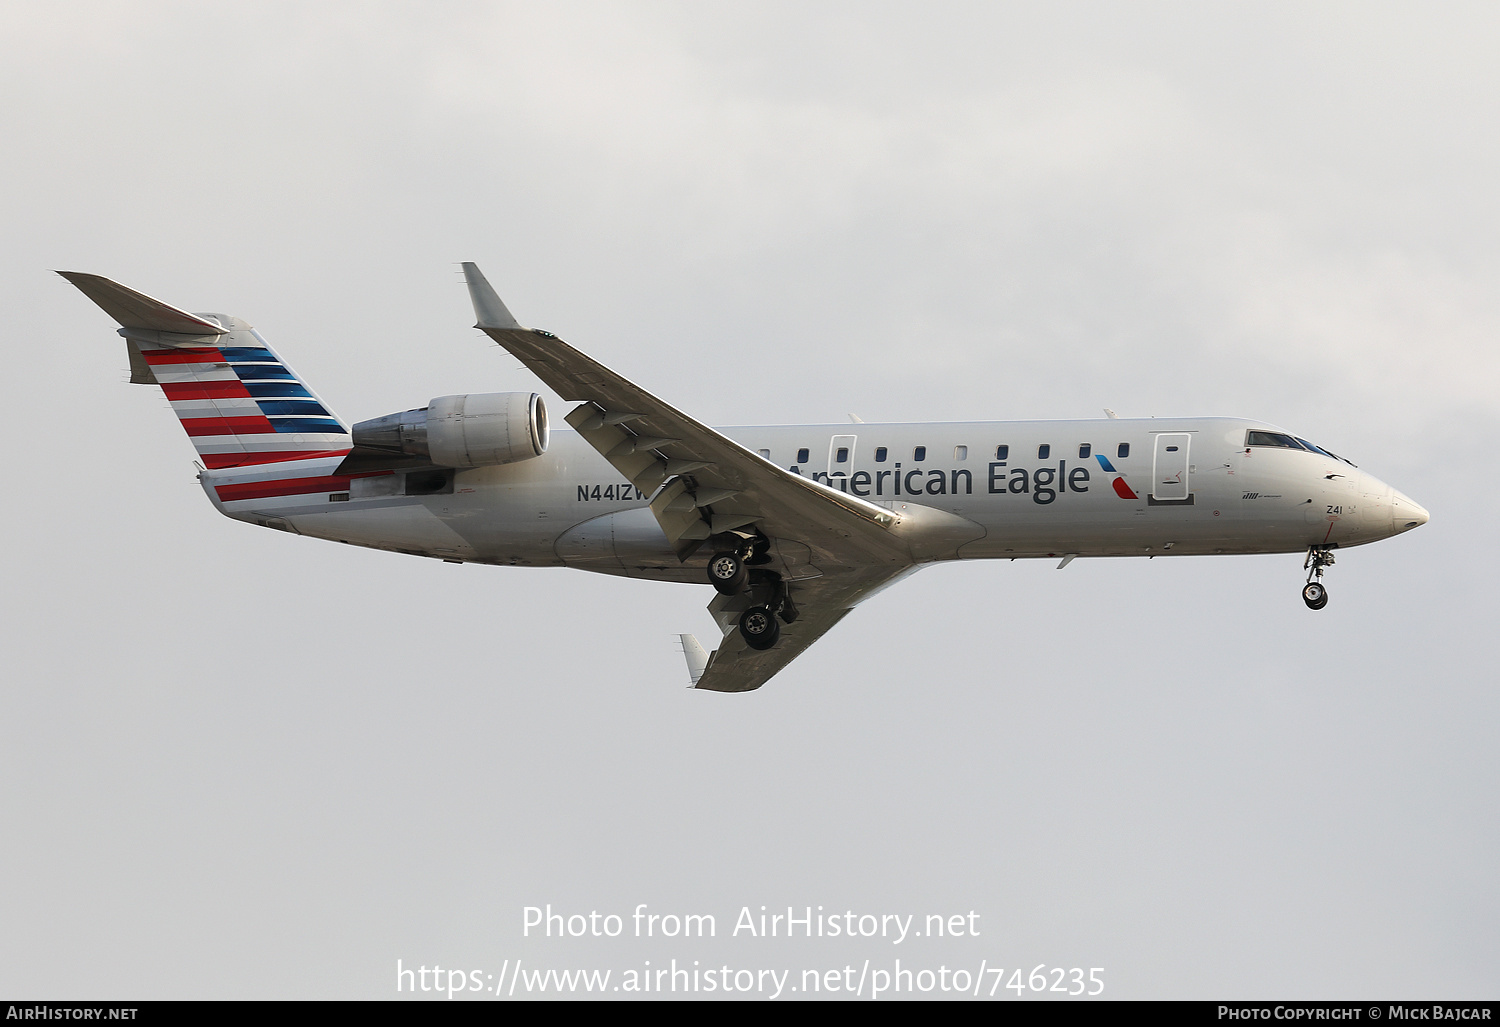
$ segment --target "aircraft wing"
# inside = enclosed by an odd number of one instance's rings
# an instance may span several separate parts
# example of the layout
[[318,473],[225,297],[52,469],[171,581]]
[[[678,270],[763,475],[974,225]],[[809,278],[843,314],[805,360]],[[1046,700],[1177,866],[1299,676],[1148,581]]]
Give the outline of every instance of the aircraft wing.
[[[694,680],[694,688],[729,692],[749,691],[758,688],[808,648],[844,618],[861,601],[917,568],[913,565],[882,578],[872,574],[854,575],[843,581],[829,575],[796,583],[795,595],[800,615],[793,623],[782,626],[780,639],[774,648],[761,653],[749,647],[737,629],[739,610],[730,597],[718,596],[709,607],[724,634],[718,649],[710,656],[706,667]],[[694,674],[695,669],[690,658],[689,673]]]
[[[736,692],[756,688],[825,633],[859,601],[914,566],[914,552],[898,528],[906,516],[785,470],[678,410],[547,332],[520,326],[473,263],[463,264],[479,328],[519,359],[563,399],[581,403],[565,419],[625,477],[651,498],[651,510],[681,559],[688,559],[711,536],[733,531],[762,534],[772,542],[767,555],[787,585],[800,615],[782,629],[781,640],[768,652],[753,651],[737,632],[738,616],[752,601],[744,596],[718,596],[709,607],[725,636],[698,679],[697,687]],[[948,516],[928,509],[928,516]]]

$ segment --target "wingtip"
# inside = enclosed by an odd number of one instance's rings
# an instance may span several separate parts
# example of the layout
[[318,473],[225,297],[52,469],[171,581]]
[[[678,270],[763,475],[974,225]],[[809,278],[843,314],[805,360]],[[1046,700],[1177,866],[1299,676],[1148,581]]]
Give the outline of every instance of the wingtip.
[[461,264],[476,316],[476,329],[518,329],[522,327],[516,320],[474,262],[466,261]]
[[696,687],[702,678],[707,666],[709,656],[693,634],[683,633],[679,637],[691,680],[691,687]]

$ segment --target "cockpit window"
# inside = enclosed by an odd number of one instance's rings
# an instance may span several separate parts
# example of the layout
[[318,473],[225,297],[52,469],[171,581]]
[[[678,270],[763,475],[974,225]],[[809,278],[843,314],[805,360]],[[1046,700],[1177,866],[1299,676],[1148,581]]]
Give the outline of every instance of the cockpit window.
[[1347,464],[1352,467],[1357,467],[1353,462],[1307,441],[1281,433],[1255,430],[1247,432],[1246,445],[1298,449],[1316,453]]
[[1321,447],[1315,445],[1304,439],[1298,438],[1297,441],[1310,450],[1348,464],[1352,467],[1357,466],[1350,461]]
[[1278,447],[1299,450],[1303,448],[1293,437],[1281,433],[1255,430],[1250,430],[1247,435],[1246,446]]

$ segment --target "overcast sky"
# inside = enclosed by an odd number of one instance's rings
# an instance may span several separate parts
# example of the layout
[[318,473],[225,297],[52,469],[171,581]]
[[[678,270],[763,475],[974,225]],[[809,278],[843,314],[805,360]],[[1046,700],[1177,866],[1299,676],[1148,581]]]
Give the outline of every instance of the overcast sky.
[[[1500,309],[1500,13],[1492,4],[130,3],[0,5],[0,299],[6,311],[8,436],[0,712],[0,995],[32,998],[395,997],[395,963],[498,974],[503,963],[623,970],[671,962],[801,970],[857,967],[1101,967],[1112,998],[1495,997],[1500,956],[1500,767],[1494,648]],[[273,533],[217,516],[194,482],[193,452],[158,391],[131,387],[113,323],[48,268],[97,272],[177,305],[244,316],[351,422],[424,404],[434,395],[536,388],[536,380],[476,331],[456,262],[476,260],[522,322],[547,328],[709,424],[975,419],[1220,414],[1263,418],[1346,455],[1432,511],[1422,530],[1340,554],[1324,612],[1302,606],[1300,556],[941,565],[877,596],[757,693],[689,692],[675,632],[711,637],[707,589],[554,571],[455,566]],[[729,936],[741,906],[903,914],[978,913],[979,938],[790,941]],[[522,909],[549,904],[559,911],[714,913],[713,940],[523,939]]]

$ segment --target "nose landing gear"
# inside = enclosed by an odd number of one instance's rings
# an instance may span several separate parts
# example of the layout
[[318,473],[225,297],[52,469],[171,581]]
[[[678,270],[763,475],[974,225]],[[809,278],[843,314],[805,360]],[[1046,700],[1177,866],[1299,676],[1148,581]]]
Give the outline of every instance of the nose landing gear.
[[1302,590],[1302,597],[1305,603],[1310,609],[1319,610],[1326,606],[1328,601],[1327,591],[1321,580],[1326,569],[1335,563],[1334,553],[1327,547],[1311,546],[1303,567],[1308,570],[1307,582]]

